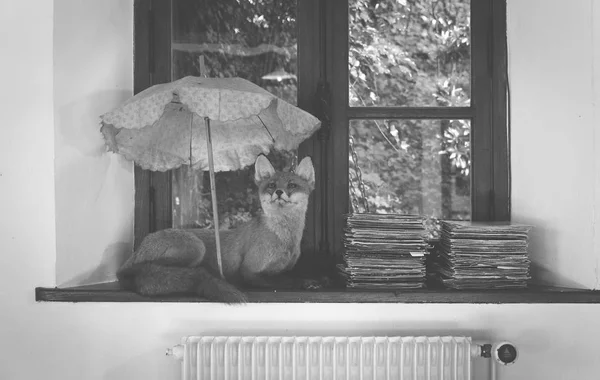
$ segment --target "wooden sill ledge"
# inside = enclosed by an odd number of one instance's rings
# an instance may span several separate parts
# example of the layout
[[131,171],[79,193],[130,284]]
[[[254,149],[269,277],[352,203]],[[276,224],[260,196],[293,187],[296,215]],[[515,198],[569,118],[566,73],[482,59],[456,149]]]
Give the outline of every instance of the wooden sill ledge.
[[[503,304],[526,303],[600,303],[600,291],[535,286],[531,286],[527,289],[517,290],[462,290],[436,289],[401,291],[362,291],[339,289],[331,289],[316,291],[246,291],[250,303],[450,303],[484,303]],[[35,295],[36,301],[50,302],[184,302],[188,303],[209,302],[205,299],[187,296],[158,297],[154,298],[144,297],[132,292],[121,289],[117,282],[101,284],[66,288],[51,288],[39,287],[35,289]]]

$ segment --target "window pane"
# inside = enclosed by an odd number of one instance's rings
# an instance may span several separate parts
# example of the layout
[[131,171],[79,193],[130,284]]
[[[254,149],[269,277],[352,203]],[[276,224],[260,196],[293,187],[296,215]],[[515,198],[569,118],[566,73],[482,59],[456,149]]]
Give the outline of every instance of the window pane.
[[296,104],[297,83],[296,78],[297,51],[296,0],[175,0],[173,4],[172,79],[175,80],[188,75],[200,75],[199,58],[203,54],[208,77],[242,77],[264,88],[292,104]]
[[[296,74],[297,54],[296,0],[175,0],[173,4],[172,63],[172,80],[191,75],[200,76],[199,56],[203,55],[207,77],[242,77],[262,87],[291,104],[296,104],[297,84]],[[172,206],[174,227],[213,227],[209,172],[192,170],[185,166],[172,171]],[[233,228],[257,213],[260,207],[252,176],[253,169],[248,168],[237,171],[216,173],[216,182],[219,216],[221,228]],[[296,160],[295,152],[273,152],[269,156],[276,169],[289,168]]]
[[[209,171],[192,170],[186,165],[172,171],[172,197],[173,227],[192,228],[214,228],[213,219]],[[260,204],[253,177],[253,170],[247,168],[242,170],[226,172],[219,172],[215,173],[216,186],[219,216],[220,229],[232,229],[256,215],[260,208]],[[268,155],[276,170],[290,170],[290,163],[295,157],[294,152],[273,152]]]
[[470,199],[470,121],[466,120],[352,120],[350,124],[349,159],[349,173],[351,208],[355,212],[418,214],[433,218],[454,219],[469,219],[471,210]]
[[349,101],[351,106],[442,106],[447,107],[470,106],[470,0],[349,0]]

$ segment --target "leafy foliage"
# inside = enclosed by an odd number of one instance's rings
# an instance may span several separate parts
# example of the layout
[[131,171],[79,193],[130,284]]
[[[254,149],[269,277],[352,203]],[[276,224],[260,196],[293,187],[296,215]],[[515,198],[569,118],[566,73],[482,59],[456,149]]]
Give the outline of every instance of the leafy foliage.
[[[470,38],[469,3],[463,0],[436,1],[432,0],[351,0],[349,10],[350,39],[349,56],[349,90],[351,106],[446,107],[470,106]],[[354,209],[360,211],[394,212],[427,214],[433,217],[464,218],[469,216],[470,124],[469,120],[355,120],[350,123],[350,133],[354,140],[353,149],[349,158],[351,191]],[[365,191],[361,191],[360,178]],[[366,199],[366,205],[359,199]]]
[[[470,106],[470,21],[468,0],[351,0],[349,5],[349,90],[351,106],[447,107]],[[354,209],[362,211],[417,213],[446,218],[467,218],[470,211],[470,122],[466,120],[354,120],[350,122],[351,146],[349,178]],[[291,103],[296,103],[297,83],[294,78],[277,81],[262,79],[266,74],[281,70],[295,75],[297,66],[296,0],[179,0],[174,11],[173,78],[199,74],[198,55],[204,55],[209,77],[239,76],[251,80]],[[233,227],[258,211],[258,204],[252,185],[251,168],[235,173],[218,173],[219,209],[224,227]],[[210,202],[201,201],[193,220],[195,226],[211,226]],[[291,156],[276,151],[278,166],[289,166]],[[201,183],[209,183],[206,174],[199,173]]]

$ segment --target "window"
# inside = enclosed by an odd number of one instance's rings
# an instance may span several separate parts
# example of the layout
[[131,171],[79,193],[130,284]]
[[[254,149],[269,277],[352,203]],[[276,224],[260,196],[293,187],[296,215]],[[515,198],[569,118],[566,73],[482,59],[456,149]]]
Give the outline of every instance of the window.
[[[272,14],[285,15],[287,32],[266,38],[250,40],[231,39],[245,57],[261,50],[253,49],[262,42],[271,50],[280,52],[295,45],[295,56],[279,60],[268,52],[272,66],[264,65],[261,80],[282,78],[282,83],[271,83],[284,96],[294,96],[298,105],[320,117],[325,125],[315,137],[300,147],[299,156],[310,155],[317,166],[318,182],[310,206],[303,252],[306,262],[334,258],[340,251],[344,214],[352,207],[383,211],[418,211],[429,215],[480,220],[504,220],[510,216],[507,108],[505,1],[501,0],[357,0],[296,0],[296,8],[291,0],[197,0],[135,0],[135,92],[140,91],[154,84],[166,82],[197,64],[195,58],[186,65],[175,50],[192,46],[178,46],[186,18],[210,23],[228,18],[234,8],[272,10],[269,6],[288,6]],[[521,291],[445,291],[427,290],[411,292],[251,292],[251,302],[306,302],[503,303],[599,303],[599,291],[535,286]],[[144,171],[135,167],[135,236],[137,245],[146,234],[183,221],[177,202],[191,202],[184,198],[177,174]],[[70,288],[36,288],[36,301],[75,302],[148,302],[147,298],[120,289],[117,283],[108,283]],[[202,27],[210,49],[215,47],[213,37],[218,39],[227,24],[210,30],[196,21],[195,27]],[[157,301],[198,302],[194,297],[168,297]],[[259,14],[248,21],[255,25],[270,22],[266,16]],[[204,9],[211,6],[218,17],[206,20]],[[251,36],[251,24],[233,27]],[[397,78],[403,79],[402,85],[387,91]],[[427,48],[420,37],[437,41]],[[195,13],[188,8],[193,2],[198,7]],[[242,75],[258,75],[256,71],[249,70]],[[210,50],[203,53],[211,64]]]
[[[315,136],[301,145],[298,156],[312,155],[317,173],[317,185],[311,200],[303,243],[302,267],[329,266],[342,249],[341,235],[347,211],[412,212],[435,217],[482,220],[509,220],[509,182],[505,14],[505,1],[433,0],[199,0],[135,1],[135,91],[188,75],[199,75],[199,55],[204,57],[209,76],[243,76],[321,118],[323,126]],[[204,174],[189,176],[185,168],[166,173],[150,172],[136,168],[135,245],[149,232],[173,226],[210,225],[210,205],[203,201]],[[218,175],[217,186],[233,195],[219,198],[221,217],[232,227],[254,213],[256,205],[251,196],[240,204],[238,194],[247,194],[248,170]],[[288,165],[293,156],[277,157],[280,167]]]

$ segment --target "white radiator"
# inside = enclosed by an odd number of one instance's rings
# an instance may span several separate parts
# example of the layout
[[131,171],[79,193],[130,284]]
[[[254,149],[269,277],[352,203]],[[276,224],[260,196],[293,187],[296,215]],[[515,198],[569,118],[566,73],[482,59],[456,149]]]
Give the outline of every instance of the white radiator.
[[228,380],[232,379],[265,380],[277,379],[304,380],[378,380],[382,379],[421,380],[471,380],[471,358],[483,356],[482,345],[473,344],[470,337],[419,336],[414,337],[314,337],[252,336],[237,337],[231,336],[193,336],[183,338],[181,344],[167,350],[167,354],[182,360],[182,380]]

